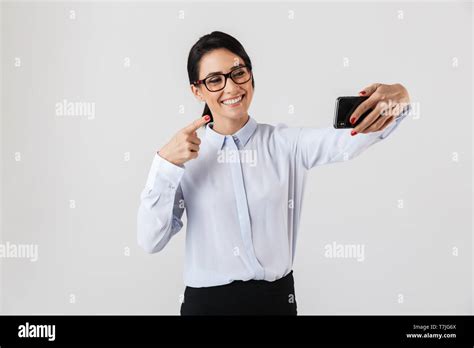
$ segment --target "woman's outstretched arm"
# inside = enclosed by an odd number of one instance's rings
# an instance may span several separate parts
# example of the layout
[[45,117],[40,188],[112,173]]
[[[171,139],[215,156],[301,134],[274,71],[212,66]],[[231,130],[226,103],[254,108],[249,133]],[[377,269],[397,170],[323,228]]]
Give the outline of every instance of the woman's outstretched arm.
[[[278,136],[291,146],[293,155],[302,166],[307,169],[320,165],[346,161],[356,157],[372,145],[386,138],[394,131],[410,112],[411,108],[408,95],[404,87],[398,84],[394,85],[387,85],[375,84],[364,89],[366,95],[371,96],[353,112],[353,124],[369,107],[375,110],[370,114],[354,129],[337,129],[333,127],[317,128],[291,128],[281,124],[276,127],[275,131]],[[385,106],[385,116],[379,116]],[[354,130],[359,133],[355,135],[350,135]],[[392,104],[387,103],[390,99]]]

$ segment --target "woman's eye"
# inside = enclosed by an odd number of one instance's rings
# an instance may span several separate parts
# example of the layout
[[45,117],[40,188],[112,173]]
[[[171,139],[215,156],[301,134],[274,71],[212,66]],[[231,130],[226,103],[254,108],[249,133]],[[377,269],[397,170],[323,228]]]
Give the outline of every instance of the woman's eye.
[[221,78],[216,78],[208,80],[209,83],[219,83],[221,80]]

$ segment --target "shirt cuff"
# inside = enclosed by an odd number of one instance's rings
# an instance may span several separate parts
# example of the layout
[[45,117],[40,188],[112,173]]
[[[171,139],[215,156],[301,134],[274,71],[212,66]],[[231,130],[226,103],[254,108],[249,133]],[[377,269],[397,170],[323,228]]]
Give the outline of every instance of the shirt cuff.
[[156,152],[151,167],[147,180],[146,185],[151,190],[154,186],[157,178],[166,180],[169,184],[170,188],[175,189],[181,180],[185,170],[185,167],[182,165],[176,165],[168,161],[162,157]]

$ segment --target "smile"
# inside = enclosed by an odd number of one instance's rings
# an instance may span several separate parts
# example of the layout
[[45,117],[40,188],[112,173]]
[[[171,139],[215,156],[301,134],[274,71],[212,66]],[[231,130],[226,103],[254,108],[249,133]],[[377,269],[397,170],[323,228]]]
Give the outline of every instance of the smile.
[[240,103],[245,95],[242,95],[238,97],[233,99],[229,99],[221,102],[222,104],[227,105],[234,105]]

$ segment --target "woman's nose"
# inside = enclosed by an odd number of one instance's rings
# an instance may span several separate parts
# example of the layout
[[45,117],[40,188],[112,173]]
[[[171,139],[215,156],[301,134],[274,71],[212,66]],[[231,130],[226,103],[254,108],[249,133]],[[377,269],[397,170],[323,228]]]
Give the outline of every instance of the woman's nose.
[[224,87],[224,92],[229,92],[229,94],[233,94],[231,93],[234,92],[241,89],[240,88],[231,78],[228,78],[226,84],[225,89]]

